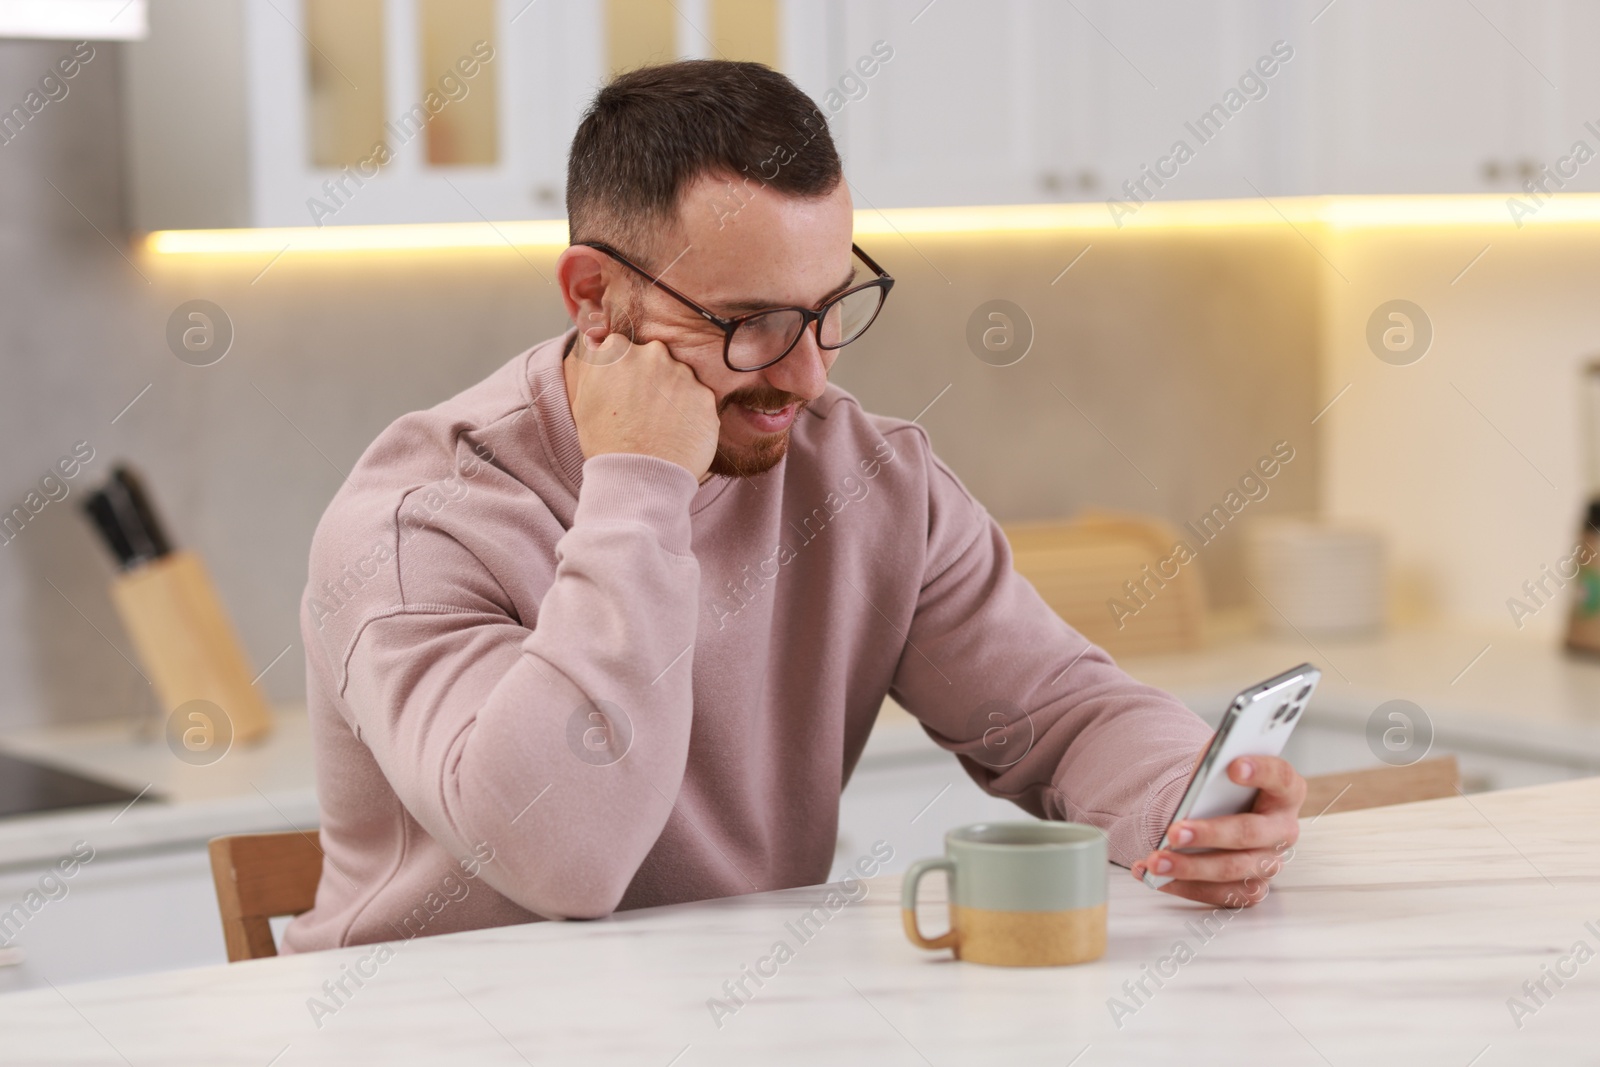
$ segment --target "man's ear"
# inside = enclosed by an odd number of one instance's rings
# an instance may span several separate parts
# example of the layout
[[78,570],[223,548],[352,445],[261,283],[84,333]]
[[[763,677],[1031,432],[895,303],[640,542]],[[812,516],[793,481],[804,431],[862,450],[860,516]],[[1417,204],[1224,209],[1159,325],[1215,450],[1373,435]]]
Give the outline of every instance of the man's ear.
[[615,328],[628,328],[623,324],[610,323],[605,300],[611,280],[608,257],[597,250],[586,246],[574,245],[565,250],[556,261],[557,279],[567,313],[583,334],[597,344]]

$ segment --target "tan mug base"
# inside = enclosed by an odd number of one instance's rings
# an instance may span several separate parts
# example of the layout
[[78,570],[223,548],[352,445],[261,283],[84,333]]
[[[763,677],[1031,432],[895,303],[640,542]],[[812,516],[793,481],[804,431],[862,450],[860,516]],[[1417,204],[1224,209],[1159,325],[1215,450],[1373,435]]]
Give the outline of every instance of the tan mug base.
[[1057,911],[1004,911],[950,906],[952,928],[957,934],[953,948],[957,957],[965,961],[1000,966],[1056,966],[1076,964],[1098,959],[1105,953],[1107,941],[1106,904],[1091,907]]

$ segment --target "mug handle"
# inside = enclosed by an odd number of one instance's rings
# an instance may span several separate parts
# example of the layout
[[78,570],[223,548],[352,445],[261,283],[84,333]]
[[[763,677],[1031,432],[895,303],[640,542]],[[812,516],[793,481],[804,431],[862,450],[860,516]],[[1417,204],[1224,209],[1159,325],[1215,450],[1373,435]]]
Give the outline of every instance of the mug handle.
[[955,864],[948,857],[918,859],[909,869],[903,879],[901,899],[903,924],[907,938],[916,946],[924,949],[933,950],[957,947],[960,933],[953,927],[942,935],[932,939],[924,937],[917,925],[916,907],[918,887],[922,876],[932,870],[944,870],[948,881],[953,882],[955,875]]

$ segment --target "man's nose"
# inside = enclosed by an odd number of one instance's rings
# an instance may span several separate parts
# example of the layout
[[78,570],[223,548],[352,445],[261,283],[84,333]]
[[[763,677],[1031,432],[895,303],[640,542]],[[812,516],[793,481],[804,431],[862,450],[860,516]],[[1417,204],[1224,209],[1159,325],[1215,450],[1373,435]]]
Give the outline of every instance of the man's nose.
[[793,394],[808,402],[819,398],[825,390],[832,353],[826,352],[818,346],[814,326],[808,326],[795,346],[782,360],[764,372],[767,381],[773,388]]

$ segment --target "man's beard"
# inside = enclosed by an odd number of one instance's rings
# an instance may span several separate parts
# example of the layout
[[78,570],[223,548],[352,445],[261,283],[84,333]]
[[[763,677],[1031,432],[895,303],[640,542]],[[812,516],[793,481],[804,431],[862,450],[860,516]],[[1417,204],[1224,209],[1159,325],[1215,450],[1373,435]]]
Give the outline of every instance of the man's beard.
[[747,446],[736,448],[720,441],[709,468],[711,474],[727,477],[752,476],[769,471],[784,459],[792,429],[808,402],[794,395],[762,384],[736,390],[723,399],[718,408],[719,417],[730,405],[743,404],[767,410],[775,410],[790,404],[795,405],[795,415],[789,427],[780,432],[761,436]]

